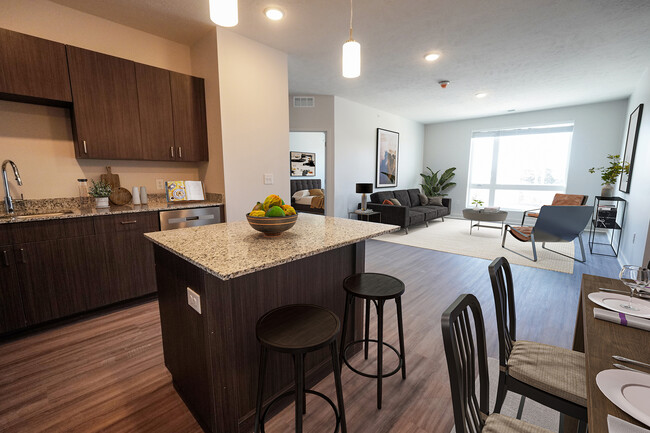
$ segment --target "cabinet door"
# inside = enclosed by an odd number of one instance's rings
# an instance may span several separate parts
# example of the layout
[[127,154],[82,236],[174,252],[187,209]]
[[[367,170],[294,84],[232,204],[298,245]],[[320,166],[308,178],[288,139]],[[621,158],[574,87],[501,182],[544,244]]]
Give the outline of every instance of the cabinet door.
[[174,135],[172,111],[172,101],[170,83],[170,71],[137,63],[135,65],[140,120],[141,140],[143,151],[143,158],[147,160],[174,160],[176,153],[174,146]]
[[107,276],[100,247],[95,236],[86,236],[73,238],[19,244],[14,246],[18,272],[22,289],[24,307],[27,324],[32,325],[84,311],[106,304],[106,295],[105,291]]
[[0,28],[0,96],[6,99],[29,102],[36,102],[59,101],[68,103],[72,101],[65,48],[62,44]]
[[135,67],[134,62],[67,45],[67,51],[73,99],[73,131],[75,139],[76,157],[81,158],[124,159],[143,159],[143,152],[140,139],[141,137]]
[[156,292],[155,269],[152,244],[144,237],[144,233],[158,231],[158,215],[155,211],[150,213],[132,214],[121,216],[102,217],[103,222],[98,221],[104,228],[115,224],[121,227],[120,231],[107,231],[100,235],[100,241],[103,245],[105,255],[103,260],[106,264],[111,283],[107,289],[108,303],[113,303]]
[[208,161],[208,149],[204,81],[203,79],[170,71],[173,113],[174,139],[177,153],[176,159],[182,161]]
[[15,261],[13,251],[11,246],[0,247],[0,334],[24,327],[26,324],[24,313]]

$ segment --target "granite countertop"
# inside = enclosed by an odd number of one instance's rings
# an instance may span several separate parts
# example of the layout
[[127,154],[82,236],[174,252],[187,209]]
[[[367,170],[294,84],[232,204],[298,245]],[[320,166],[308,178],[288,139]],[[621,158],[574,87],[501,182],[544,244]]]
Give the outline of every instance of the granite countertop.
[[219,201],[212,201],[208,200],[199,202],[179,203],[171,204],[161,200],[151,200],[147,205],[135,205],[131,204],[123,206],[116,206],[112,205],[108,208],[100,209],[91,206],[79,207],[77,199],[44,199],[39,201],[38,205],[31,205],[27,210],[16,211],[11,217],[7,214],[0,214],[0,224],[15,223],[34,221],[56,220],[63,219],[132,213],[147,212],[204,207],[211,207],[224,205]]
[[144,234],[148,239],[211,274],[223,280],[230,279],[307,257],[391,232],[399,230],[398,226],[301,213],[294,227],[276,237],[268,237],[254,230],[246,221],[242,221]]

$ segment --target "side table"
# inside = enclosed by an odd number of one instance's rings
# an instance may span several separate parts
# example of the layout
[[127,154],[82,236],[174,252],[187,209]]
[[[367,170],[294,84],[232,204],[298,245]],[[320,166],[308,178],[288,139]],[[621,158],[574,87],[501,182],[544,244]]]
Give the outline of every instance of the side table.
[[[381,223],[381,213],[376,211],[370,211],[362,213],[354,211],[350,211],[349,213],[348,211],[348,217],[350,220],[350,217],[354,215],[358,217],[357,219],[364,221],[373,222],[377,222]],[[377,221],[371,221],[371,216],[376,216]]]

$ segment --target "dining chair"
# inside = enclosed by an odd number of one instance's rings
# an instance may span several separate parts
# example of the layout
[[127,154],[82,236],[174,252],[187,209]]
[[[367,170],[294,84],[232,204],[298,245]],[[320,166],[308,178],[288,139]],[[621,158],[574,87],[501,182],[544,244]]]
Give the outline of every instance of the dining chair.
[[584,353],[549,345],[516,339],[516,317],[513,280],[510,264],[506,258],[498,257],[488,267],[494,297],[497,320],[497,329],[499,344],[499,361],[500,367],[496,402],[493,412],[500,413],[507,391],[511,391],[536,401],[548,407],[579,420],[579,432],[585,432],[587,423],[586,370]]
[[[587,205],[588,195],[584,195],[566,194],[557,193],[555,194],[551,204],[551,206],[582,206]],[[528,210],[524,211],[521,224],[524,225],[526,217],[534,218],[538,218],[540,210],[538,207],[537,209]]]
[[[533,261],[537,262],[536,242],[542,242],[542,248],[583,263],[587,260],[581,234],[585,229],[592,215],[592,208],[588,206],[542,206],[534,226],[513,226],[506,224],[502,240],[502,247],[516,254]],[[545,247],[546,242],[572,242],[578,238],[582,256],[582,260]],[[531,242],[533,255],[533,259],[505,247],[506,236],[509,233],[520,242]]]
[[[463,294],[458,297],[455,302],[448,307],[441,317],[443,339],[450,380],[454,418],[455,432],[460,433],[486,433],[501,432],[524,433],[550,433],[550,431],[497,413],[489,414],[489,387],[485,330],[483,317],[480,305],[476,297],[470,294]],[[476,361],[478,361],[479,395],[477,400],[475,383]],[[471,327],[470,312],[474,323],[475,337]]]

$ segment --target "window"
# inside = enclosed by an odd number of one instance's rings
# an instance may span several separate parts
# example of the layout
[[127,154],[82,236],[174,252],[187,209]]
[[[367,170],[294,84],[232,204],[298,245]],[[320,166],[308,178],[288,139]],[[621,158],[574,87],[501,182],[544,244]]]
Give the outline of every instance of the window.
[[486,206],[498,206],[505,209],[520,210],[532,209],[551,202],[555,193],[565,193],[573,129],[573,123],[492,131],[477,131],[472,134],[471,145],[467,205],[471,207],[471,202],[476,199],[483,201]]

